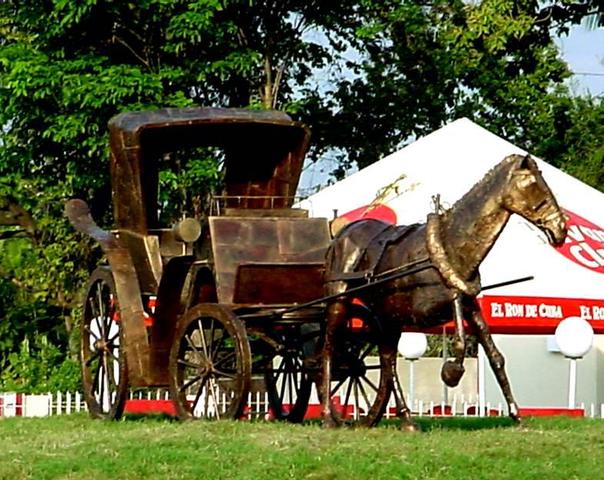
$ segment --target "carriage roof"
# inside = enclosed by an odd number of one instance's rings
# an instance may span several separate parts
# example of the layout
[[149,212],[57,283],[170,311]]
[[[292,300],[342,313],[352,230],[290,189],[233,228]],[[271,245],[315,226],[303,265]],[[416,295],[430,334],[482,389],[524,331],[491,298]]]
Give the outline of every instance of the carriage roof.
[[249,199],[238,204],[238,208],[270,208],[276,205],[267,199],[280,198],[279,207],[291,207],[298,183],[310,136],[309,129],[282,112],[213,108],[184,108],[122,113],[112,118],[109,123],[111,154],[111,171],[114,211],[117,226],[145,234],[149,228],[156,227],[158,168],[158,158],[161,154],[185,147],[197,147],[210,146],[221,148],[224,154],[225,184],[224,196]]

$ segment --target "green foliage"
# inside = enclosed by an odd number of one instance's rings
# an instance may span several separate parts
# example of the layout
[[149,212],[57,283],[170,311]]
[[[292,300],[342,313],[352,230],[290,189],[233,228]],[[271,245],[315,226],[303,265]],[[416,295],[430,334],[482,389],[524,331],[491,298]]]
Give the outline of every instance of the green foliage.
[[6,391],[32,393],[40,393],[62,391],[80,391],[80,370],[79,363],[71,357],[66,358],[64,352],[48,341],[47,336],[37,334],[34,338],[33,346],[27,338],[23,340],[18,351],[10,353],[0,376],[0,391]]

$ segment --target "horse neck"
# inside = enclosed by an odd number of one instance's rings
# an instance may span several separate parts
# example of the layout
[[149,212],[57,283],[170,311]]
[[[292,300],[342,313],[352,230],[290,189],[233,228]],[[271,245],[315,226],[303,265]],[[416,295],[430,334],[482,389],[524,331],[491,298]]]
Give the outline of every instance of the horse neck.
[[467,279],[473,278],[478,272],[478,268],[498,238],[510,217],[510,212],[503,208],[501,201],[507,182],[502,176],[505,172],[498,175],[496,173],[480,182],[461,199],[441,218],[441,240],[447,254],[450,264],[461,277]]

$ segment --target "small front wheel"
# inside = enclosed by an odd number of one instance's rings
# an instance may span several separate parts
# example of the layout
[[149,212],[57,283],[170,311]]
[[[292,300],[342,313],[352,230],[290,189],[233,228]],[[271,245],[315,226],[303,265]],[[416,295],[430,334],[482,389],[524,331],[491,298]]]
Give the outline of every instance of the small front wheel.
[[200,304],[187,311],[180,320],[170,354],[170,388],[178,417],[182,419],[204,418],[219,419],[236,419],[242,415],[248,396],[251,380],[251,353],[246,331],[243,324],[228,307],[218,304]]

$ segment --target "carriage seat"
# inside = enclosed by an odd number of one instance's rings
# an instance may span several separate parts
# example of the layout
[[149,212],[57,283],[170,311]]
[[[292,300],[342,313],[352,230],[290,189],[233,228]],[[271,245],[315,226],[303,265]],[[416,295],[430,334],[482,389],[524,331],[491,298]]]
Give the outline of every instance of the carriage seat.
[[322,292],[322,274],[326,251],[330,241],[327,218],[273,217],[209,217],[210,235],[218,301],[225,304],[239,303],[264,305],[298,303],[320,297]]

